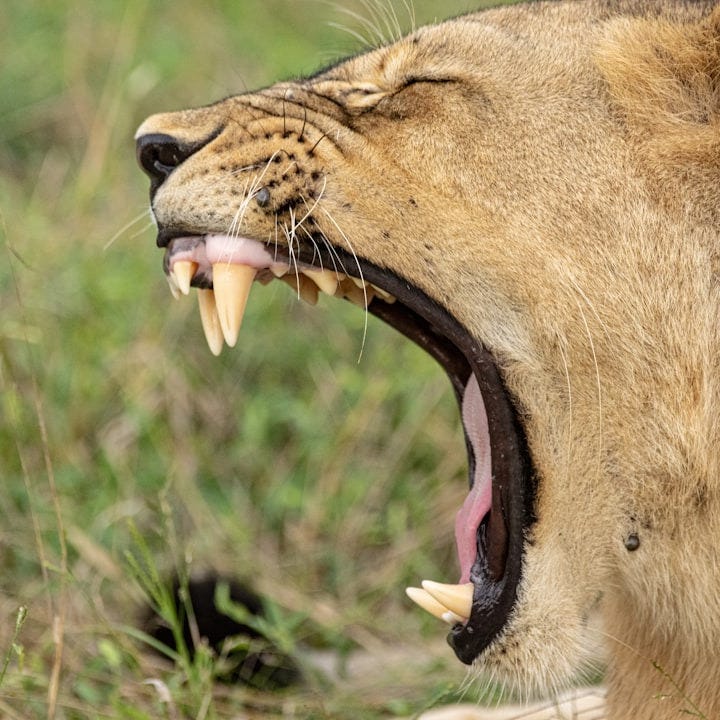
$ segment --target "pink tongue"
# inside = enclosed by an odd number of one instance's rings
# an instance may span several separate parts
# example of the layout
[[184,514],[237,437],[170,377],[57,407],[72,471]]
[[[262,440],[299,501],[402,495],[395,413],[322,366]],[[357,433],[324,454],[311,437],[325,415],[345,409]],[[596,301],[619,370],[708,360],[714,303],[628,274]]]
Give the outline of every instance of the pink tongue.
[[491,508],[492,488],[490,442],[487,418],[482,396],[475,376],[471,375],[465,390],[462,403],[462,421],[474,453],[475,465],[472,488],[457,515],[455,526],[456,542],[461,571],[460,583],[470,582],[470,572],[477,553],[477,530],[483,518]]

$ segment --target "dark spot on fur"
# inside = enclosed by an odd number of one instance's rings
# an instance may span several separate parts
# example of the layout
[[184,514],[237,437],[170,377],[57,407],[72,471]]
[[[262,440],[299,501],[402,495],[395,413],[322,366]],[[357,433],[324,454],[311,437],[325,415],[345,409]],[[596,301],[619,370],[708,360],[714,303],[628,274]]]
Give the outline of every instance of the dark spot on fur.
[[631,533],[625,540],[625,545],[626,549],[630,552],[636,551],[640,545],[640,541],[639,536],[635,533]]
[[280,205],[276,210],[276,214],[280,215],[294,208],[298,205],[298,201],[295,199],[290,199]]
[[322,174],[318,171],[313,171],[311,174],[311,179],[314,181],[316,181],[320,179],[321,175]]
[[408,201],[411,206],[416,207],[417,207],[417,203],[415,199],[411,197]]
[[391,239],[389,238],[391,237],[389,232],[387,231],[383,231],[382,234],[383,238],[387,240]]
[[218,169],[223,172],[228,170],[227,165],[223,164],[221,164]]

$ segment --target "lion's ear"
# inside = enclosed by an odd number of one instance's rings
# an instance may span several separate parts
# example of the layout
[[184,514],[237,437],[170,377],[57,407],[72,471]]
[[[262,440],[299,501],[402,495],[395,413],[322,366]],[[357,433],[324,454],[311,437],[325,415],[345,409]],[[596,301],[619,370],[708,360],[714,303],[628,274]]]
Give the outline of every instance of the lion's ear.
[[677,180],[681,175],[688,181],[709,182],[711,173],[716,189],[720,164],[720,6],[707,17],[696,22],[676,22],[666,19],[622,18],[609,22],[596,52],[595,59],[607,82],[611,100],[637,146],[642,160],[665,180]]

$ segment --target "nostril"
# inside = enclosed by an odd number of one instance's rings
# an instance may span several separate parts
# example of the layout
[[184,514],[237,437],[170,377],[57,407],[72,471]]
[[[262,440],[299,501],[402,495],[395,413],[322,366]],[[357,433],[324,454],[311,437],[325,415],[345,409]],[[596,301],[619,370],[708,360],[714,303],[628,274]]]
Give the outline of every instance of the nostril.
[[160,183],[193,152],[193,148],[183,147],[172,136],[161,134],[150,134],[139,137],[137,143],[137,157],[140,165],[153,181]]
[[153,167],[162,174],[167,175],[176,167],[181,163],[184,158],[180,149],[174,142],[157,147],[154,153],[154,158],[150,158],[153,162]]

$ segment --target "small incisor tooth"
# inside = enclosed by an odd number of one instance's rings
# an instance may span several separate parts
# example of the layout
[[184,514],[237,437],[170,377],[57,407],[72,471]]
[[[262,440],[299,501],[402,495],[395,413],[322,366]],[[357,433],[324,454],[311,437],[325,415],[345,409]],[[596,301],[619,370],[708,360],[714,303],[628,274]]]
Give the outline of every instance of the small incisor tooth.
[[341,283],[338,292],[338,294],[342,296],[354,304],[363,309],[366,309],[371,300],[371,294],[369,288],[361,289],[349,278],[345,278]]
[[175,279],[180,292],[184,295],[188,295],[190,290],[190,284],[198,268],[198,263],[184,260],[175,262],[172,269],[172,274]]
[[312,305],[316,305],[318,300],[318,287],[314,281],[306,277],[300,276],[298,279],[298,294],[304,301]]
[[336,272],[329,270],[310,270],[306,269],[301,271],[316,284],[321,291],[331,296],[333,296],[337,290],[338,284],[338,278]]
[[301,299],[313,306],[317,304],[318,298],[318,288],[314,281],[300,274],[296,274],[290,273],[283,276],[279,279],[293,289],[299,299]]
[[221,262],[213,265],[213,286],[220,325],[226,343],[232,348],[236,345],[239,332],[252,283],[257,273],[255,268],[245,265]]
[[386,291],[374,285],[370,285],[375,294],[380,297],[380,299],[389,304],[395,303],[396,298]]
[[450,624],[462,623],[463,619],[450,611],[423,589],[412,587],[406,588],[406,594],[410,599],[432,615]]
[[472,583],[467,583],[459,585],[454,585],[438,583],[433,581],[423,580],[422,585],[423,589],[442,605],[447,609],[462,618],[469,618],[471,613],[473,597],[474,587]]
[[212,353],[217,356],[221,353],[223,346],[223,333],[220,324],[214,294],[212,290],[202,289],[198,289],[198,301],[202,326],[208,345]]
[[275,263],[270,266],[270,270],[276,278],[281,278],[288,273],[289,269],[289,265],[281,263]]

